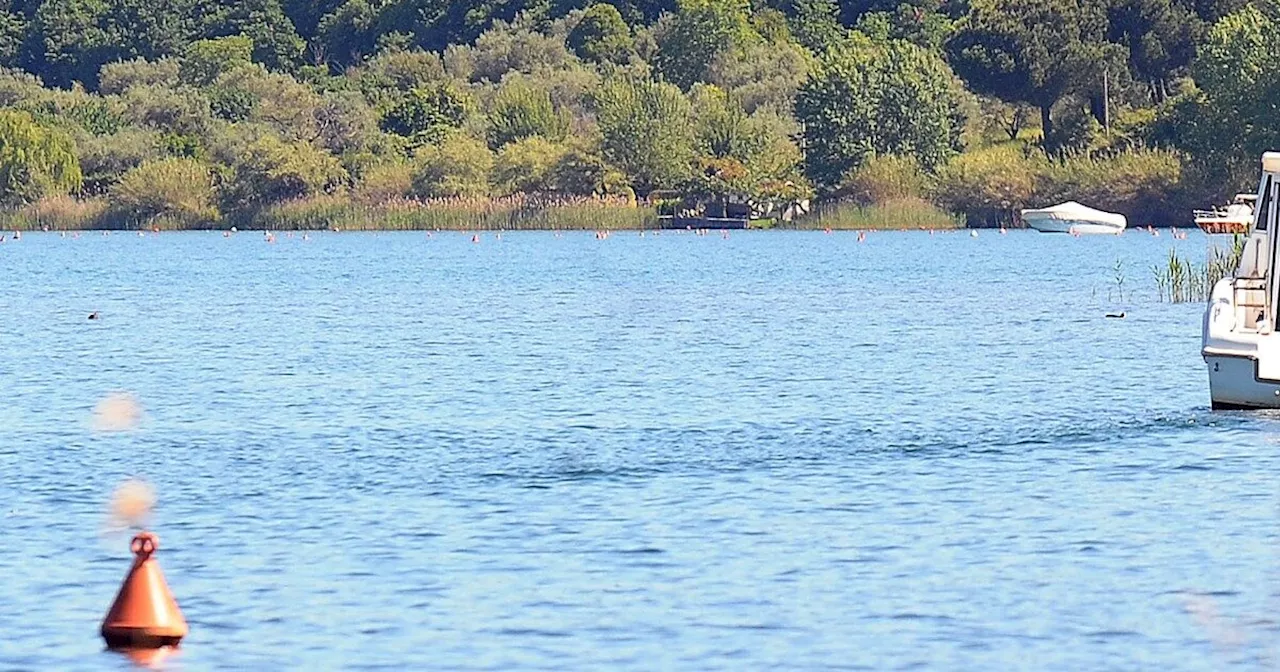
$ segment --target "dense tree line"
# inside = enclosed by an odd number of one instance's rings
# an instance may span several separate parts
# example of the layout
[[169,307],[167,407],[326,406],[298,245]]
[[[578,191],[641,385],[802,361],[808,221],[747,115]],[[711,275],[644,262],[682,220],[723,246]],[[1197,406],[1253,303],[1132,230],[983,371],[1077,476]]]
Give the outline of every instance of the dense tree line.
[[[1096,192],[1099,204],[1149,218],[1180,217],[1179,208],[1246,185],[1259,152],[1280,146],[1280,129],[1269,117],[1280,94],[1280,6],[1276,0],[465,0],[11,0],[0,5],[0,205],[18,209],[66,195],[111,223],[140,226],[161,217],[188,225],[247,221],[278,204],[322,197],[366,204],[522,195],[630,200],[674,196],[692,203],[787,203],[820,198],[927,200],[990,223],[1037,199]],[[1100,188],[1108,173],[1126,183]]]

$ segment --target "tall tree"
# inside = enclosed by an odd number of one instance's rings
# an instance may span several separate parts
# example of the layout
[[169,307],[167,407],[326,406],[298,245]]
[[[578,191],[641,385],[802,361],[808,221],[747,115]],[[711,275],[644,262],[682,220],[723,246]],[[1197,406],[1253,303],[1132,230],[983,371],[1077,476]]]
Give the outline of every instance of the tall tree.
[[616,7],[606,3],[598,3],[587,9],[583,14],[580,21],[569,34],[567,38],[568,46],[582,59],[595,62],[626,63],[634,51],[634,43],[629,27]]
[[1115,0],[1108,10],[1108,40],[1127,46],[1129,67],[1135,79],[1149,84],[1155,101],[1161,101],[1168,97],[1168,82],[1175,74],[1188,66],[1194,56],[1196,35],[1201,29],[1201,22],[1193,12],[1172,0]]
[[1104,38],[1107,25],[1103,6],[1091,0],[975,0],[969,14],[962,19],[945,47],[952,66],[974,91],[991,95],[1009,102],[1023,102],[1039,108],[1045,137],[1053,137],[1052,107],[1067,94],[1082,90],[1100,75],[1099,65],[1108,54]]
[[1253,177],[1258,159],[1262,152],[1280,147],[1280,127],[1275,122],[1277,102],[1280,98],[1280,43],[1275,38],[1274,26],[1280,25],[1280,1],[1263,0],[1220,19],[1210,30],[1191,72],[1200,90],[1196,96],[1182,102],[1174,111],[1172,139],[1191,153],[1202,166],[1225,180],[1238,184]]
[[80,187],[82,178],[73,143],[66,135],[36,123],[29,113],[13,110],[0,110],[0,204],[11,206],[36,200],[43,196],[60,193],[64,194]]
[[830,51],[822,58],[796,97],[796,116],[803,125],[806,144],[806,171],[817,186],[836,188],[847,173],[875,155],[889,154],[910,156],[926,167],[938,166],[958,149],[962,121],[955,114],[960,107],[953,76],[945,62],[933,53],[905,41],[895,40],[875,45],[865,38],[854,38],[845,49]]
[[603,149],[606,160],[626,175],[635,191],[643,197],[656,189],[676,187],[688,176],[694,150],[689,102],[674,85],[665,83],[631,79],[615,79],[604,83],[596,94],[595,108],[603,140]]
[[685,89],[700,81],[705,81],[706,70],[718,54],[728,51],[742,48],[759,38],[750,24],[750,6],[746,0],[680,0],[680,10],[665,23],[660,23],[656,36],[659,48],[655,63],[656,69],[663,78]]

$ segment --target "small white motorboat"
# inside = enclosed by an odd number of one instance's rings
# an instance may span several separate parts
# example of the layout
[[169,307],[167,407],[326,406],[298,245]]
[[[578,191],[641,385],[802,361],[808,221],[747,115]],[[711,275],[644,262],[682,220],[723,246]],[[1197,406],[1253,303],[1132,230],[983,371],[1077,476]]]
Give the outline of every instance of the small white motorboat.
[[1246,233],[1253,219],[1253,206],[1256,201],[1256,194],[1237,194],[1231,203],[1223,208],[1216,208],[1212,210],[1197,210],[1193,211],[1194,220],[1198,227],[1207,234],[1241,234]]
[[1047,233],[1098,234],[1117,234],[1123,232],[1128,224],[1124,215],[1090,208],[1074,201],[1069,201],[1064,203],[1046,208],[1021,210],[1021,217],[1028,227]]
[[1262,172],[1254,212],[1238,265],[1233,275],[1218,281],[1213,288],[1204,316],[1202,328],[1202,355],[1208,368],[1211,403],[1214,409],[1280,408],[1280,332],[1276,331],[1278,310],[1280,306],[1280,275],[1274,272],[1280,235],[1275,235],[1277,223],[1277,200],[1280,195],[1280,152],[1266,152],[1262,158]]

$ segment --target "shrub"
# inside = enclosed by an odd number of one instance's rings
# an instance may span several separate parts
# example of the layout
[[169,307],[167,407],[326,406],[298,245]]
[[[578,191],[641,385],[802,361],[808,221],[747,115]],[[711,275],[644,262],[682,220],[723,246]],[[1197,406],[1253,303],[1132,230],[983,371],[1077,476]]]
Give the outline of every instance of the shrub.
[[1018,210],[1029,206],[1035,196],[1036,174],[1045,162],[1040,153],[1031,151],[1019,143],[1010,143],[957,155],[938,170],[934,190],[934,201],[947,210],[964,214],[971,225],[994,226],[1014,223]]
[[229,211],[249,211],[270,203],[333,191],[347,182],[349,175],[336,158],[309,143],[284,141],[272,135],[265,135],[241,148],[232,165],[233,177],[223,197]]
[[498,82],[509,72],[533,73],[546,69],[558,69],[576,60],[569,51],[564,40],[543,34],[518,19],[515,23],[508,23],[500,20],[476,39],[471,55],[473,62],[471,77],[474,81],[485,81]]
[[489,145],[496,150],[508,143],[536,136],[555,141],[563,141],[568,131],[569,122],[566,116],[555,109],[547,91],[534,87],[519,79],[508,79],[497,93],[487,116]]
[[35,230],[42,229],[62,230],[89,229],[102,227],[107,205],[104,199],[78,199],[69,195],[56,195],[42,198],[15,210],[8,210],[0,213],[0,226],[7,229]]
[[382,203],[405,198],[412,194],[413,188],[414,166],[406,163],[389,163],[371,167],[359,179],[353,189],[352,195],[356,201],[368,204]]
[[505,145],[498,153],[494,164],[491,181],[498,192],[503,194],[543,192],[552,190],[551,174],[566,149],[539,136],[533,136]]
[[184,158],[170,158],[143,164],[127,172],[111,190],[109,200],[112,209],[126,224],[146,225],[162,218],[182,227],[191,227],[218,221],[218,212],[214,204],[214,187],[209,166],[196,160]]
[[45,196],[63,194],[80,188],[82,181],[81,169],[71,139],[63,133],[37,123],[28,112],[0,109],[0,205],[19,205],[33,201]]
[[513,196],[500,198],[464,197],[393,201],[381,204],[363,204],[339,197],[322,195],[275,204],[257,212],[252,221],[253,226],[271,229],[410,230],[471,230],[634,229],[651,228],[657,224],[656,212],[652,207],[638,206],[623,199],[613,199]]
[[1133,225],[1181,221],[1186,219],[1192,206],[1176,197],[1182,177],[1182,163],[1179,154],[1164,150],[1134,149],[1103,156],[1078,156],[1050,162],[1042,166],[1036,177],[1035,196],[1039,204],[1048,205],[1068,200],[1076,200],[1093,207],[1125,214]]
[[99,92],[105,94],[121,94],[135,86],[151,86],[174,88],[179,84],[179,64],[176,60],[169,58],[151,61],[140,58],[106,64],[100,69],[99,82]]
[[77,139],[76,146],[83,177],[83,191],[88,194],[103,194],[127,172],[150,160],[160,159],[162,152],[162,134],[154,130],[134,127],[128,127],[112,135],[105,136],[83,135]]
[[872,158],[846,176],[837,192],[838,197],[848,199],[860,204],[867,205],[906,199],[922,199],[926,195],[927,181],[918,164],[912,158],[893,155],[886,155]]
[[427,198],[448,197],[473,197],[486,195],[489,190],[489,179],[493,164],[493,156],[485,143],[469,136],[461,134],[453,134],[438,145],[427,146],[419,150],[416,156],[417,169],[413,179],[413,190],[416,196]]
[[606,3],[598,3],[587,8],[576,25],[567,35],[567,44],[581,59],[601,63],[626,63],[634,52],[634,44],[629,27],[616,7]]

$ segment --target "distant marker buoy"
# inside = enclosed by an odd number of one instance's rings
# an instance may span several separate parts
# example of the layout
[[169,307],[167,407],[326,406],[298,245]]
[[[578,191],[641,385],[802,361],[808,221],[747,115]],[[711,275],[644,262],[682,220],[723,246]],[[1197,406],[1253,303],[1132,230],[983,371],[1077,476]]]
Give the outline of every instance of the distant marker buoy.
[[132,538],[131,549],[135,556],[134,562],[101,626],[101,633],[109,649],[153,649],[176,646],[188,631],[188,627],[153,555],[158,546],[158,537],[148,532],[143,532]]

